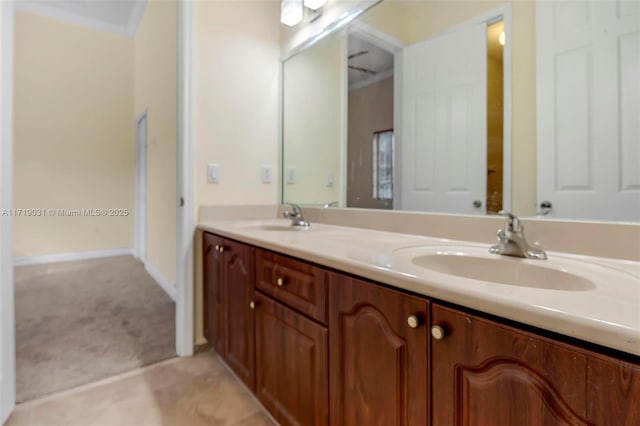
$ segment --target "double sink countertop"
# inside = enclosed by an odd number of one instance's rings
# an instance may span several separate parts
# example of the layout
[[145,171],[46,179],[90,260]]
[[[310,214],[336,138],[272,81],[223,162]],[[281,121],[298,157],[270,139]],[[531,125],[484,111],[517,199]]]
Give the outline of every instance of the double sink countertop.
[[[547,251],[548,260],[531,260],[488,254],[492,241],[486,244],[315,223],[307,229],[292,227],[289,220],[272,220],[204,221],[199,224],[200,229],[243,242],[427,296],[636,355],[640,355],[640,262],[594,257]],[[521,271],[532,276],[515,284],[509,281],[510,277],[517,277]],[[439,262],[447,256],[444,266]],[[508,271],[502,278],[500,270]],[[436,260],[435,269],[430,262]]]

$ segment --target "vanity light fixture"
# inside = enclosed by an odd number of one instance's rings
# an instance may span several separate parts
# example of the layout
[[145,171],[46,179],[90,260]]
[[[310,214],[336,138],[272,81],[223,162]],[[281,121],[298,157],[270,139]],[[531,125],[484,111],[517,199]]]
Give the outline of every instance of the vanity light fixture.
[[506,40],[506,36],[504,31],[503,31],[499,33],[498,39],[499,43],[503,46],[505,45]]
[[304,6],[315,11],[319,9],[324,6],[327,2],[327,0],[304,0]]
[[294,26],[301,22],[303,18],[303,0],[281,0],[281,13],[280,22],[288,26]]

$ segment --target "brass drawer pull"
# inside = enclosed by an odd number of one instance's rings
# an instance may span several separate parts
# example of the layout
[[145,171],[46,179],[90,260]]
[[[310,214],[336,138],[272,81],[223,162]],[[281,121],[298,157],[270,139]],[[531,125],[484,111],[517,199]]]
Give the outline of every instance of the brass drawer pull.
[[440,326],[439,325],[435,325],[431,327],[431,334],[434,339],[439,340],[443,340],[446,334],[445,330]]
[[408,325],[412,328],[418,328],[420,325],[420,319],[415,315],[410,315],[407,320]]
[[281,277],[279,278],[278,278],[276,282],[278,287],[283,287],[285,284],[285,279]]

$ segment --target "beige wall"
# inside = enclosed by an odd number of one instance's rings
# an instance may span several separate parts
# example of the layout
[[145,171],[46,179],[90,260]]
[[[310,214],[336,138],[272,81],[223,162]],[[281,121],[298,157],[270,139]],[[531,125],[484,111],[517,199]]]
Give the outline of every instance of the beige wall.
[[[194,63],[195,151],[194,155],[195,207],[206,205],[258,204],[276,204],[278,196],[278,168],[280,77],[280,43],[279,2],[251,1],[219,1],[215,2],[196,2],[194,13]],[[195,338],[197,343],[202,343],[202,276],[199,240],[196,235],[195,254]],[[220,184],[207,184],[207,163],[219,163],[221,167]],[[273,180],[271,184],[261,184],[261,165],[271,165],[273,169]]]
[[373,169],[372,158],[373,154],[372,139],[374,132],[393,129],[394,123],[394,96],[393,91],[394,83],[393,78],[388,78],[359,89],[350,91],[348,101],[348,125],[347,206],[363,208],[392,208],[392,202],[373,199],[372,194]]
[[[343,183],[341,173],[344,120],[344,98],[346,90],[345,71],[345,38],[335,34],[321,41],[311,49],[306,50],[285,62],[283,71],[284,76],[283,167],[283,201],[301,204],[322,204],[341,200],[340,189]],[[295,183],[287,183],[287,171],[290,167],[296,171]],[[333,186],[327,187],[327,173],[333,173],[334,179]]]
[[[279,30],[279,3],[259,1],[195,2],[195,26],[194,43],[195,79],[194,83],[195,103],[195,183],[196,205],[247,204],[269,204],[277,201],[278,187],[278,154],[280,67]],[[220,184],[207,184],[207,163],[217,163],[221,165]],[[261,184],[261,165],[271,165],[274,173],[273,183]]]
[[[133,42],[131,38],[100,32],[22,12],[15,11],[14,115],[15,137],[14,150],[14,204],[16,208],[123,208],[133,210],[133,83],[132,72]],[[16,217],[14,224],[14,256],[27,256],[131,247],[133,243],[133,215],[123,217]]]
[[134,110],[129,122],[133,127],[135,118],[146,111],[147,117],[147,263],[160,273],[170,283],[175,284],[176,274],[176,148],[177,44],[177,1],[152,0],[148,2],[134,39],[134,60],[133,64],[134,92]]

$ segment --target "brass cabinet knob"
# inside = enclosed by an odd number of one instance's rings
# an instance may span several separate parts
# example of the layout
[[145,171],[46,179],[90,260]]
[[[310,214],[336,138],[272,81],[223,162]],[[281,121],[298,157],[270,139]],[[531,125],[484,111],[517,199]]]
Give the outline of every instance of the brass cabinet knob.
[[249,304],[250,309],[255,309],[255,302],[253,301],[252,300]]
[[283,287],[285,283],[285,282],[284,278],[280,277],[281,278],[278,278],[276,282],[279,287]]
[[410,315],[407,320],[408,325],[412,328],[418,328],[420,324],[420,319],[415,315]]
[[220,245],[215,245],[214,250],[215,248],[215,251],[219,252],[220,250]]
[[431,334],[434,339],[439,340],[443,340],[446,334],[444,329],[440,326],[439,325],[435,325],[431,327]]
[[220,253],[224,252],[225,249],[224,246],[219,246],[218,252],[219,251]]

